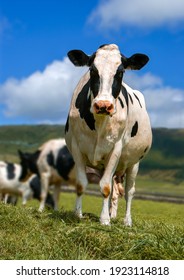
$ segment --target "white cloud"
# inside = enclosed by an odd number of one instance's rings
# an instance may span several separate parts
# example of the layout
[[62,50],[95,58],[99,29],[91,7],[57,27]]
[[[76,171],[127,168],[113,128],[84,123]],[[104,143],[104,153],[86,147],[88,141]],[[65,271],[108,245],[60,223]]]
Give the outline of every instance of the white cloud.
[[7,118],[12,119],[17,117],[21,117],[31,122],[57,122],[65,120],[66,118],[73,90],[82,74],[87,69],[83,68],[75,68],[72,64],[66,57],[63,61],[55,61],[51,64],[47,66],[43,72],[35,72],[30,76],[22,80],[12,79],[8,79],[0,88],[1,103],[3,103],[5,107],[4,113]]
[[[8,79],[4,84],[0,85],[0,104],[4,104],[4,115],[10,121],[21,117],[23,123],[64,123],[67,117],[72,93],[82,74],[87,70],[84,68],[74,67],[67,57],[62,60],[64,61],[55,61],[51,64],[47,66],[43,72],[36,72],[26,78],[21,80],[13,79]],[[184,127],[184,89],[179,89],[166,86],[160,78],[150,73],[142,75],[134,71],[127,71],[124,78],[125,82],[135,89],[142,91],[145,97],[148,111],[151,119],[152,127]]]
[[89,23],[94,23],[100,28],[118,29],[121,26],[125,26],[127,25],[137,27],[145,28],[156,27],[165,25],[170,26],[174,25],[184,20],[184,0],[177,0],[173,1],[167,0],[145,0],[147,1],[139,0],[105,0],[107,1],[101,0],[99,4],[95,10],[91,14],[88,19]]
[[133,88],[138,89],[144,94],[148,111],[150,116],[151,122],[153,127],[164,127],[173,128],[184,127],[184,89],[179,89],[170,87],[164,85],[162,80],[158,77],[153,75],[150,73],[146,73],[145,75],[141,76],[134,72],[126,72],[125,81]]

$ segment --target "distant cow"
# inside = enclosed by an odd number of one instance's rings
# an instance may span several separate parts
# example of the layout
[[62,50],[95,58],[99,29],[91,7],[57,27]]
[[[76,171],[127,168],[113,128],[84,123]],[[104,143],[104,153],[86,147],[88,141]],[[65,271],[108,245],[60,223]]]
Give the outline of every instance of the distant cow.
[[[30,178],[26,181],[24,183],[20,182],[20,178],[22,175],[22,168],[19,164],[15,163],[0,161],[0,194],[4,197],[4,201],[5,203],[9,203],[16,204],[17,200],[17,199],[20,195],[22,198],[22,204],[25,205],[28,199],[34,198],[38,200],[40,200],[41,187],[40,186],[39,178],[35,175]],[[47,197],[46,202],[48,206],[54,208],[54,202],[51,194],[49,193]]]
[[26,186],[26,187],[21,183],[19,179],[22,173],[22,169],[20,165],[18,164],[13,163],[9,163],[2,161],[0,161],[0,193],[3,195],[5,195],[5,200],[7,200],[7,198],[6,194],[17,196],[21,196],[22,198],[22,204],[24,205],[31,196],[32,194],[30,188]]
[[72,157],[66,146],[65,139],[52,139],[43,144],[36,152],[32,153],[24,153],[19,150],[19,154],[21,162],[20,163],[23,169],[23,173],[20,180],[24,180],[25,177],[31,174],[36,174],[39,176],[41,183],[41,197],[39,211],[43,210],[45,206],[45,201],[50,185],[54,186],[54,194],[55,210],[59,209],[58,208],[59,197],[61,184],[65,182],[74,183],[74,162]]
[[135,180],[138,170],[139,162],[150,149],[152,140],[152,133],[149,118],[146,109],[143,95],[138,91],[132,89],[122,81],[123,76],[125,69],[130,69],[139,70],[148,62],[149,58],[143,54],[135,54],[128,58],[121,54],[117,45],[111,44],[109,45],[102,45],[96,52],[89,56],[80,50],[73,50],[68,52],[68,57],[75,66],[88,66],[89,70],[80,80],[75,90],[72,98],[68,117],[65,129],[66,135],[65,137],[67,145],[75,161],[77,178],[76,179],[77,192],[76,211],[79,216],[82,216],[82,194],[85,190],[88,182],[85,170],[87,166],[100,170],[103,174],[99,184],[103,198],[103,206],[100,218],[101,224],[110,225],[110,220],[109,209],[112,186],[113,174],[117,178],[121,178],[125,177],[125,189],[126,213],[124,221],[125,225],[132,226],[131,211],[131,203],[135,190]]

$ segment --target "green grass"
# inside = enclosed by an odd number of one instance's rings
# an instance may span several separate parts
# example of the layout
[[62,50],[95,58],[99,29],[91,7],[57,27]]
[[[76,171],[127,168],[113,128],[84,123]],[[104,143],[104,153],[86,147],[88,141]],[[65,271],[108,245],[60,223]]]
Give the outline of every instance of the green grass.
[[136,191],[138,192],[151,193],[155,194],[154,193],[165,195],[176,196],[180,196],[184,197],[184,181],[181,182],[177,184],[172,182],[173,181],[164,181],[161,177],[160,179],[159,175],[155,176],[156,178],[151,177],[151,178],[148,176],[141,176],[139,174],[136,180]]
[[60,202],[60,210],[57,212],[46,210],[42,213],[38,213],[38,201],[30,201],[26,207],[19,206],[4,205],[0,202],[0,259],[39,259],[52,259],[68,260],[73,259],[77,260],[110,259],[149,260],[155,259],[172,260],[184,259],[184,205],[135,200],[133,201],[132,210],[133,228],[126,227],[122,224],[125,208],[125,204],[122,198],[119,202],[118,216],[116,220],[112,221],[111,227],[100,226],[99,218],[102,202],[102,198],[85,195],[83,199],[83,204],[84,218],[80,221],[73,213],[73,209],[75,201],[75,194],[61,193]]

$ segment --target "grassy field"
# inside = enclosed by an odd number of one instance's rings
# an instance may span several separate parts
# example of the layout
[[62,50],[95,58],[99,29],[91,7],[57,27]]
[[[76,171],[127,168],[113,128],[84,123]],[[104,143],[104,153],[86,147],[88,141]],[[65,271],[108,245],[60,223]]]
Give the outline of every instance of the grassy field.
[[[102,198],[85,195],[83,201],[84,219],[80,220],[73,214],[73,210],[75,202],[75,194],[71,193],[62,193],[60,201],[60,211],[56,212],[50,210],[46,210],[42,214],[38,213],[38,201],[30,201],[27,206],[23,208],[19,203],[16,207],[0,203],[0,259],[8,259],[27,260],[44,259],[51,260],[55,259],[94,260],[116,259],[135,260],[151,260],[155,259],[172,260],[184,259],[184,204],[179,204],[134,200],[132,210],[133,228],[126,228],[122,223],[125,211],[125,205],[124,201],[120,200],[117,220],[112,221],[111,227],[104,227],[99,224],[99,219],[102,202]],[[139,174],[136,183],[136,188],[137,192],[157,193],[161,194],[177,196],[184,196],[184,130],[153,129],[153,143],[152,148],[147,157],[141,162]],[[18,149],[25,151],[34,151],[43,143],[49,139],[63,137],[64,135],[64,127],[56,125],[52,126],[47,125],[29,126],[0,126],[0,160],[4,160],[12,162],[19,162],[17,154]]]
[[73,209],[75,201],[75,194],[71,193],[61,193],[60,200],[60,210],[56,212],[49,210],[45,210],[42,214],[38,213],[38,201],[30,201],[26,207],[18,206],[5,205],[0,202],[0,259],[16,259],[20,260],[29,259],[44,259],[51,260],[55,259],[94,260],[112,259],[139,260],[175,260],[184,259],[184,205],[135,200],[134,199],[132,208],[133,228],[126,228],[122,223],[125,210],[125,204],[123,200],[119,201],[118,218],[112,221],[111,227],[107,227],[99,225],[99,217],[101,209],[102,200],[101,198],[84,195],[83,204],[84,218],[80,221],[73,213]]

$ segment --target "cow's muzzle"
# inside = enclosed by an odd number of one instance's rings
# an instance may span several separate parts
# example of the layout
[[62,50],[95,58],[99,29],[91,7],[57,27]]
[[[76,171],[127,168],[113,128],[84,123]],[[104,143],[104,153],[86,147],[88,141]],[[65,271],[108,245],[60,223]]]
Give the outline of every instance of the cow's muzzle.
[[114,106],[110,101],[104,100],[100,100],[96,102],[95,102],[93,106],[94,112],[94,113],[104,115],[113,115],[114,111]]

